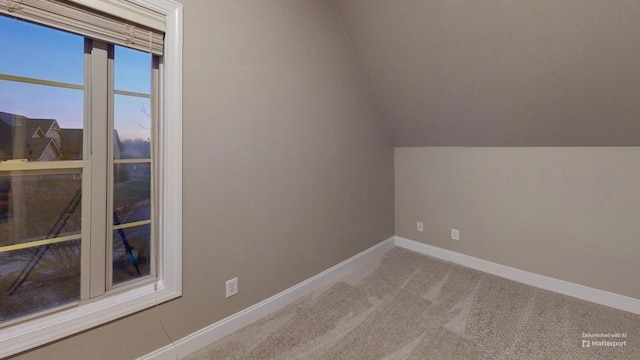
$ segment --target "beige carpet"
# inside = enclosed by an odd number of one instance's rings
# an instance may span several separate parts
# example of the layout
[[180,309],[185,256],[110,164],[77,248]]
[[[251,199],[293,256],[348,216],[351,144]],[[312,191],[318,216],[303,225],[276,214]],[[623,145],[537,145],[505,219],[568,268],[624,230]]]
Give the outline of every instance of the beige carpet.
[[[189,356],[188,360],[217,359],[381,359],[396,360],[407,359],[640,359],[640,316],[539,289],[428,257],[399,248],[394,248],[331,286],[306,296],[275,313],[240,330]],[[626,333],[624,338],[588,338],[590,347],[583,347],[584,333],[612,335]],[[591,340],[617,342],[617,348],[604,343],[592,343]]]

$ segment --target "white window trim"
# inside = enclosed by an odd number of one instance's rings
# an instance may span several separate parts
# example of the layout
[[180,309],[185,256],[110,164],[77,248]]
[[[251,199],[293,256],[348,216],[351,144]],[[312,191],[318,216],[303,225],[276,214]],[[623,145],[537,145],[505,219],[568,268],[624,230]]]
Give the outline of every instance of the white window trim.
[[[159,200],[158,204],[159,244],[158,254],[160,265],[155,283],[147,285],[102,298],[96,301],[77,306],[0,329],[0,359],[77,333],[181,296],[182,292],[182,55],[183,33],[183,10],[182,5],[171,0],[118,0],[125,5],[129,3],[139,5],[162,15],[166,21],[164,52],[161,68],[162,74],[160,88],[162,103],[159,119],[159,131],[160,155],[158,161],[158,170]],[[101,6],[102,2],[97,0],[73,0],[79,4],[126,19],[129,14],[126,7]],[[107,0],[112,5],[117,0]]]

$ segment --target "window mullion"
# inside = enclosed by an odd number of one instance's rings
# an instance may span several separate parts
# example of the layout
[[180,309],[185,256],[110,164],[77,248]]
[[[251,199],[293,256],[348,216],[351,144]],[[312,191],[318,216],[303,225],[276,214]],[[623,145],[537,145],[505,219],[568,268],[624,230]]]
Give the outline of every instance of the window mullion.
[[107,126],[108,138],[107,165],[107,203],[105,211],[107,211],[107,220],[105,236],[105,257],[106,261],[105,266],[105,280],[106,290],[111,289],[113,282],[113,270],[112,266],[113,260],[113,243],[112,239],[114,218],[113,214],[114,170],[114,166],[113,162],[114,156],[115,131],[114,118],[114,81],[115,74],[114,61],[114,47],[111,43],[108,47],[108,68],[106,72],[108,76],[107,88],[108,90],[108,119]]
[[90,104],[91,172],[91,196],[90,263],[91,268],[90,275],[90,298],[104,295],[106,287],[106,257],[108,206],[108,194],[107,190],[109,185],[108,157],[107,150],[111,137],[108,133],[111,102],[109,95],[109,46],[103,42],[93,40],[91,51],[91,75]]
[[85,164],[82,175],[81,234],[81,264],[80,268],[81,290],[80,299],[85,300],[89,299],[91,295],[90,287],[91,285],[91,246],[90,242],[91,236],[91,206],[92,202],[91,191],[92,183],[91,150],[90,146],[91,142],[91,108],[92,45],[92,41],[86,38],[84,38],[84,84],[83,89],[84,93],[83,130],[83,146],[82,159]]
[[161,100],[160,97],[160,57],[156,56],[152,56],[151,97],[151,128],[152,132],[151,151],[151,217],[152,221],[151,234],[151,241],[150,246],[152,254],[150,268],[150,274],[157,278],[158,274],[157,269],[160,251],[159,237],[158,204],[158,192],[159,174],[158,170],[159,138],[159,129],[160,107]]

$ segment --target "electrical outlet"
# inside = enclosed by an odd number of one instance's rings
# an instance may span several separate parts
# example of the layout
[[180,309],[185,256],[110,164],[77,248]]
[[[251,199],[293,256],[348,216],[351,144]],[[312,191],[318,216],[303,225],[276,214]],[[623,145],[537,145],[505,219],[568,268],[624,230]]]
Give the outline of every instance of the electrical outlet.
[[456,229],[451,229],[451,238],[454,240],[460,240],[460,230]]
[[238,279],[237,277],[226,281],[226,297],[228,298],[238,293]]
[[424,231],[424,226],[423,222],[417,222],[417,231],[422,232]]

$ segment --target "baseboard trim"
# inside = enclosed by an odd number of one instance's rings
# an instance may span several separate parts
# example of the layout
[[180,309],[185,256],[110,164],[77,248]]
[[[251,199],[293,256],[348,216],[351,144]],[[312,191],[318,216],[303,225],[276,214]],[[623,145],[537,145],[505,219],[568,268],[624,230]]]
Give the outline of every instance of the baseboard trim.
[[178,359],[177,353],[177,349],[172,343],[156,350],[143,356],[138,358],[137,360],[174,360]]
[[395,246],[396,238],[392,237],[332,267],[298,284],[254,305],[224,319],[195,332],[175,342],[175,345],[167,345],[137,359],[140,360],[170,360],[181,359],[213,342],[222,338],[265,316],[270,314],[299,298],[334,281],[365,262],[369,258],[387,251]]
[[412,240],[396,236],[394,245],[410,250],[477,270],[522,283],[547,290],[633,313],[640,314],[640,299],[633,298],[550,277],[518,269],[449,250],[444,249]]
[[382,253],[396,246],[446,261],[529,285],[562,294],[637,314],[640,314],[640,300],[609,292],[525,271],[478,258],[400,237],[394,236],[302,282],[263,301],[189,335],[175,342],[175,345],[167,345],[137,359],[138,360],[170,360],[181,359],[213,342],[222,338],[261,318],[274,312],[297,299],[336,280],[363,263],[368,259]]

